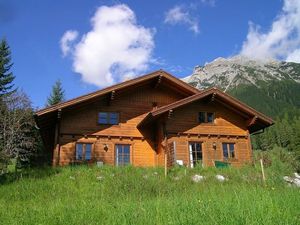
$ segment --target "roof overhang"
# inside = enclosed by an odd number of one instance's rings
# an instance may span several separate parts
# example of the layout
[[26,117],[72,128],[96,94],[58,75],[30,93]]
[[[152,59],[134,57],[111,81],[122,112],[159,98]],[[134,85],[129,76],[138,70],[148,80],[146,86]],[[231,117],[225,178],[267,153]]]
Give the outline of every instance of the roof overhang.
[[159,84],[164,82],[166,83],[170,83],[173,89],[179,92],[186,94],[186,96],[190,96],[200,92],[199,90],[195,88],[175,77],[163,70],[159,70],[154,72],[141,76],[137,78],[126,81],[106,88],[95,92],[78,97],[46,108],[36,111],[36,117],[38,117],[54,112],[58,110],[62,110],[69,107],[92,100],[99,97],[120,92],[131,87],[135,87],[137,85],[141,85],[146,82],[151,82],[151,81],[155,82],[154,87]]
[[147,124],[148,124],[160,117],[162,115],[169,112],[174,109],[179,108],[196,101],[206,99],[204,98],[210,97],[210,99],[219,103],[241,115],[247,120],[249,132],[252,133],[270,126],[274,124],[274,121],[270,118],[238,100],[216,88],[217,87],[215,87],[208,89],[178,101],[170,104],[151,111],[138,125],[138,128],[140,128]]

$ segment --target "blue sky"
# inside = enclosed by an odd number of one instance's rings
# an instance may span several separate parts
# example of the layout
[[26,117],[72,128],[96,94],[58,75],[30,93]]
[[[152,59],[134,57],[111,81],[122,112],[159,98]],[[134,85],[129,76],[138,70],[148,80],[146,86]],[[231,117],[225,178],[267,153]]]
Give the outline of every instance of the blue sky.
[[[229,57],[240,54],[245,54],[252,57],[267,57],[293,61],[297,61],[299,55],[298,26],[285,21],[297,21],[298,14],[290,9],[294,9],[294,4],[299,6],[299,0],[242,0],[209,0],[187,1],[162,0],[144,1],[109,1],[91,0],[87,1],[71,0],[25,0],[18,0],[4,1],[0,0],[0,37],[5,37],[10,45],[14,64],[13,71],[16,77],[15,84],[26,92],[32,101],[34,107],[43,107],[54,83],[57,79],[61,79],[68,99],[84,94],[129,78],[162,68],[179,77],[183,77],[191,74],[195,65],[202,65],[218,57]],[[282,27],[287,31],[287,35],[275,36],[273,31]],[[288,51],[283,51],[282,42]],[[290,42],[291,36],[294,41]],[[272,46],[267,45],[271,42]]]

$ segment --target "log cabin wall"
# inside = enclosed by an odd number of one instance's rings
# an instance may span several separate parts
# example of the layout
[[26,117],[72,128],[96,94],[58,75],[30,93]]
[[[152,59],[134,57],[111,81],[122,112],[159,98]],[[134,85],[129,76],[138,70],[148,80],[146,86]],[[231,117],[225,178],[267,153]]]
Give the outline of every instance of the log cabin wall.
[[[151,144],[149,140],[145,139],[141,133],[137,128],[137,124],[145,117],[147,112],[151,111],[154,103],[159,107],[176,101],[185,97],[178,93],[163,86],[154,88],[150,85],[136,88],[132,91],[125,92],[120,95],[116,92],[115,99],[107,101],[107,96],[98,99],[97,101],[62,112],[60,135],[60,148],[59,165],[66,165],[75,160],[75,146],[76,142],[92,144],[92,158],[91,162],[98,161],[102,161],[106,164],[115,164],[115,144],[130,144],[131,157],[130,160],[134,166],[152,166],[157,165],[157,155],[156,151]],[[119,112],[119,125],[102,125],[98,124],[98,112]],[[57,162],[57,157],[53,157],[53,165]],[[104,150],[104,145],[107,145],[107,151]]]
[[[248,162],[251,162],[252,152],[249,133],[246,126],[246,121],[243,117],[219,104],[215,102],[206,103],[196,102],[175,110],[174,110],[171,117],[167,121],[168,143],[175,142],[176,148],[176,160],[182,160],[185,165],[190,165],[189,145],[190,142],[198,142],[202,143],[203,161],[204,166],[213,166],[215,160],[220,161],[224,161],[222,147],[222,143],[235,143],[235,158],[228,160],[233,166],[239,166]],[[198,116],[199,112],[213,112],[215,116],[214,123],[199,123]],[[214,142],[216,144],[215,149],[213,146]]]
[[[138,78],[128,81],[37,111],[35,115],[35,119],[43,139],[47,151],[47,155],[54,165],[66,165],[75,161],[75,152],[76,143],[86,143],[81,146],[84,153],[87,146],[92,148],[91,162],[102,161],[106,164],[116,164],[115,146],[119,144],[130,145],[130,163],[136,166],[164,166],[166,157],[174,160],[173,165],[178,160],[182,160],[185,165],[190,165],[189,143],[196,142],[202,143],[203,161],[205,166],[213,165],[215,160],[224,161],[222,143],[234,143],[236,156],[229,160],[233,165],[238,166],[246,162],[251,162],[252,152],[249,133],[257,132],[274,124],[273,120],[219,90],[215,88],[200,91],[188,85],[165,72],[160,70]],[[98,112],[112,112],[119,113],[119,125],[99,125],[98,120]],[[198,118],[200,112],[213,112],[215,118],[213,124],[199,123]],[[120,149],[126,149],[122,145]]]

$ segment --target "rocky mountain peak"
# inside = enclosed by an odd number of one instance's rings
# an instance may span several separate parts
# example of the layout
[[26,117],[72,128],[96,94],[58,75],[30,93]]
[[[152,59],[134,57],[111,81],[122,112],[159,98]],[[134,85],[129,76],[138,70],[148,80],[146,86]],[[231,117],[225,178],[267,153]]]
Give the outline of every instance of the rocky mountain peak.
[[272,59],[256,60],[243,56],[238,55],[230,58],[223,58],[221,57],[217,58],[211,62],[207,63],[203,66],[196,66],[194,69],[193,74],[183,79],[186,82],[200,89],[207,88],[213,86],[217,86],[222,89],[225,90],[231,89],[241,84],[246,84],[258,86],[259,88],[260,82],[267,82],[271,80],[283,80],[288,79],[300,83],[300,64],[295,63],[283,62]]

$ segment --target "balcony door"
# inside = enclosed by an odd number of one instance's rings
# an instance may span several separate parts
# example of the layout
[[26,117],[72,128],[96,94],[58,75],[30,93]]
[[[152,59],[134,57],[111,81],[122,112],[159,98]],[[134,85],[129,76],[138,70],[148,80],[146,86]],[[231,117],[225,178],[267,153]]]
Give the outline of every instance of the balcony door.
[[196,166],[200,165],[201,167],[203,162],[202,163],[203,158],[202,147],[202,143],[200,142],[189,142],[189,147],[190,163],[190,167],[193,168]]

